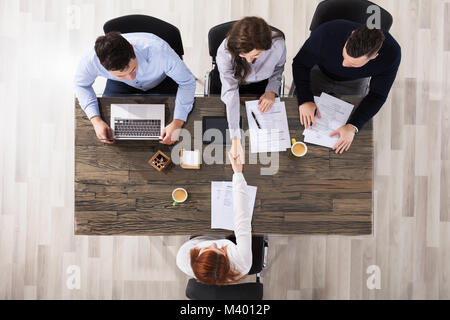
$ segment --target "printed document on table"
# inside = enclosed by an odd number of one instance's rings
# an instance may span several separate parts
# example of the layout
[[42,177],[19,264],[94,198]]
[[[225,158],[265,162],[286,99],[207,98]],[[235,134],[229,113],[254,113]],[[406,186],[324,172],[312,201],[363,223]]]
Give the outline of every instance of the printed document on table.
[[332,96],[325,93],[322,93],[320,97],[313,97],[321,115],[320,120],[316,115],[315,117],[316,125],[304,130],[303,134],[305,137],[304,141],[310,143],[325,146],[331,148],[335,145],[339,138],[339,134],[330,138],[330,134],[340,127],[345,125],[353,109],[353,105]]
[[[250,151],[251,153],[284,151],[291,146],[289,130],[285,104],[278,97],[270,110],[265,113],[261,113],[258,109],[258,100],[246,101],[246,108],[248,123],[250,134]],[[260,130],[252,114],[253,112],[261,128]]]
[[[319,107],[320,105],[320,97],[314,97],[315,102],[321,112],[321,116],[320,120],[316,115],[315,117],[316,125],[304,130],[303,134],[305,137],[304,142],[324,146],[331,148],[337,143],[339,134],[331,137],[330,135],[334,130],[331,129],[328,122],[326,118],[327,114],[327,110],[323,106]],[[322,115],[322,109],[326,113]]]
[[[211,181],[211,229],[225,229],[234,231],[234,222],[232,185],[232,181]],[[248,203],[250,210],[252,216],[256,197],[257,187],[253,186],[248,186],[249,196],[249,203]]]

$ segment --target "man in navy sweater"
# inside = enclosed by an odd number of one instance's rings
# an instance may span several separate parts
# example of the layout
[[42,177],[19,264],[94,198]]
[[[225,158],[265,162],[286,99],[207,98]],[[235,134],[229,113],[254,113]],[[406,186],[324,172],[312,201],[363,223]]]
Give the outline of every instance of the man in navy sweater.
[[[357,82],[361,83],[360,79],[370,77],[370,90],[363,94],[364,98],[351,116],[346,124],[335,131],[331,135],[339,134],[339,140],[333,148],[337,154],[349,149],[355,135],[379,110],[386,100],[397,73],[401,58],[401,51],[400,47],[393,37],[386,31],[375,29],[369,29],[364,25],[345,20],[334,20],[323,24],[313,31],[294,59],[292,67],[294,80],[296,87],[299,106],[300,122],[306,129],[315,124],[314,116],[317,109],[317,115],[320,119],[320,113],[314,102],[313,93],[319,95],[321,91],[327,92],[331,90],[335,96],[350,95],[347,89]],[[367,85],[368,81],[361,81]]]

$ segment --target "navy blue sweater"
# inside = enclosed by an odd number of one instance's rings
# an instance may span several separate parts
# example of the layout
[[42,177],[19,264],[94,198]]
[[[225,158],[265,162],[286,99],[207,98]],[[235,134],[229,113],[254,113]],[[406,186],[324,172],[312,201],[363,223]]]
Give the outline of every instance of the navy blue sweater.
[[388,32],[384,31],[385,39],[382,46],[378,52],[378,56],[362,67],[356,68],[342,66],[343,59],[342,52],[344,46],[352,31],[361,26],[360,24],[345,20],[336,20],[322,24],[313,31],[294,59],[292,67],[294,80],[296,87],[299,106],[306,102],[314,101],[310,86],[310,71],[314,65],[318,65],[324,74],[335,80],[353,80],[366,77],[371,77],[370,90],[368,94],[362,101],[359,106],[347,121],[359,129],[378,112],[386,100],[397,73],[401,58],[401,50],[399,45]]

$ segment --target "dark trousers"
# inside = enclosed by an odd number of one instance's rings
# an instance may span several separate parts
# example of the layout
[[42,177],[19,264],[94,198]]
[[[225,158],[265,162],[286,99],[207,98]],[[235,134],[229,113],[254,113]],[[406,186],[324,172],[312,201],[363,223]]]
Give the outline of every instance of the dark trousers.
[[239,87],[239,91],[240,95],[258,95],[258,97],[265,93],[265,90],[268,83],[268,79],[262,81],[254,83],[240,85]]
[[370,78],[363,78],[354,80],[344,81],[338,81],[330,78],[322,72],[316,64],[311,70],[310,76],[311,84],[311,90],[314,96],[319,96],[323,92],[327,93],[333,96],[344,99],[347,97],[352,98],[364,98],[368,94],[370,87]]
[[166,77],[159,85],[146,91],[141,90],[128,85],[122,82],[108,79],[106,85],[103,95],[103,97],[110,97],[123,95],[138,94],[172,95],[176,95],[178,88],[178,84],[169,77]]
[[[239,87],[239,91],[240,95],[244,95],[253,96],[257,95],[260,96],[265,93],[265,90],[268,82],[268,78],[259,82],[241,85]],[[210,73],[210,82],[209,95],[221,95],[221,83],[220,76],[217,65],[216,65],[214,69]]]

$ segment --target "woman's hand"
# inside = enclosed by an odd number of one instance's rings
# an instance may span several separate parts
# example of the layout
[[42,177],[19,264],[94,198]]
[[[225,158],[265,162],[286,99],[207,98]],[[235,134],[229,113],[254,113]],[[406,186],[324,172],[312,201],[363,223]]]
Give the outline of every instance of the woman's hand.
[[258,102],[258,108],[261,113],[264,113],[268,111],[273,105],[275,101],[275,93],[271,91],[267,92],[265,92],[260,98]]
[[241,138],[233,138],[232,140],[232,144],[231,149],[230,151],[234,159],[239,158],[239,162],[243,163],[245,158],[244,151],[241,144],[240,139]]
[[234,157],[230,151],[228,154],[232,168],[235,174],[236,173],[242,173],[243,169],[243,165],[239,158],[241,157],[237,156],[239,157]]

